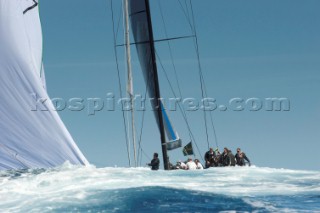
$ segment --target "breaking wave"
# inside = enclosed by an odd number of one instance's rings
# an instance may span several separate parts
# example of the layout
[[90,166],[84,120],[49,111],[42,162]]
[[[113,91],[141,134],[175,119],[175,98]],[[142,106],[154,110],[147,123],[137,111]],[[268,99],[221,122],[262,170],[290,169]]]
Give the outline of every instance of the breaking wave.
[[38,170],[0,171],[0,212],[221,212],[225,211],[264,212],[320,212],[320,172],[314,171],[301,171],[282,169],[251,167],[215,168],[205,170],[187,171],[178,170],[172,171],[151,171],[147,168],[97,168],[93,166],[84,167],[74,166],[67,163],[60,167],[47,170],[42,169]]

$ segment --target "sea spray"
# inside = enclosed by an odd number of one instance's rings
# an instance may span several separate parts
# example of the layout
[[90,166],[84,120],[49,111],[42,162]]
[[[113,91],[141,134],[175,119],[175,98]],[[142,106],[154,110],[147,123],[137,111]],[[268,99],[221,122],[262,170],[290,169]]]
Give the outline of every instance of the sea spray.
[[181,212],[252,211],[264,212],[269,211],[316,211],[320,209],[320,172],[314,171],[299,171],[295,170],[251,167],[213,168],[205,170],[187,171],[182,170],[166,171],[152,171],[148,168],[97,168],[93,166],[81,167],[66,163],[62,166],[52,169],[42,170],[0,171],[0,206],[1,212],[85,212],[89,211],[96,212],[162,212],[166,211]]

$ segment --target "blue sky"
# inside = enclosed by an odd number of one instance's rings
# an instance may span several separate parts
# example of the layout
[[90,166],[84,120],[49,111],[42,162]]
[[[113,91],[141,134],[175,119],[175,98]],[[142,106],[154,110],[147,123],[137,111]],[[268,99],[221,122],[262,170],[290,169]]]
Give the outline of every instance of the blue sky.
[[[318,26],[320,19],[319,8],[320,2],[316,0],[271,0],[267,1],[247,0],[227,1],[203,0],[193,2],[200,52],[201,62],[209,97],[215,98],[218,104],[227,104],[230,99],[239,97],[244,99],[282,97],[290,99],[290,111],[273,112],[262,110],[254,112],[247,109],[242,112],[229,110],[223,112],[216,110],[212,113],[217,134],[220,149],[226,146],[234,151],[238,146],[243,149],[255,165],[280,168],[305,169],[319,169],[319,160],[316,152],[320,149],[320,98],[318,92],[320,88],[320,30]],[[67,99],[75,97],[86,98],[106,98],[106,93],[113,92],[119,98],[118,80],[113,47],[112,23],[109,1],[96,0],[91,2],[80,0],[72,0],[40,1],[40,11],[44,41],[44,59],[49,96]],[[112,111],[103,110],[90,117],[86,110],[79,112],[65,110],[60,112],[62,119],[78,145],[90,162],[99,166],[128,166],[127,159],[122,114],[120,110]],[[195,52],[192,40],[184,39],[171,42],[183,97],[201,98],[201,93]],[[177,1],[162,0],[161,4],[169,37],[190,35],[190,29]],[[160,152],[159,136],[152,111],[146,110],[142,139],[143,150],[151,157],[154,151]],[[203,156],[207,146],[202,110],[187,112],[191,128]],[[155,39],[161,39],[165,37],[158,1],[151,0]],[[135,52],[132,46],[135,90],[137,94],[144,94],[144,83]],[[186,144],[189,139],[188,132],[179,112],[169,112],[173,124]],[[157,51],[172,80],[173,75],[167,43],[156,43]],[[163,71],[159,68],[159,76],[162,97],[173,97]],[[124,49],[120,47],[118,51],[122,84],[125,85]],[[173,162],[180,159],[185,160],[180,150],[170,152],[170,158]],[[142,112],[137,112],[137,128],[140,132]],[[116,17],[119,16],[119,1],[114,1]],[[213,135],[210,129],[210,146],[215,146]],[[116,42],[123,43],[122,30]],[[150,160],[144,156],[142,160],[143,165]]]

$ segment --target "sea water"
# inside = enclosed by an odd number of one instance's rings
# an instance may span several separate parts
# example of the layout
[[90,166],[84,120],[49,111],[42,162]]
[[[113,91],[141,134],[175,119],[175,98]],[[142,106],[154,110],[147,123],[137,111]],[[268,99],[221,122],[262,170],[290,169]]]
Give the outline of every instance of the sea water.
[[0,212],[320,212],[320,171],[298,171],[294,170],[252,167],[212,168],[204,170],[188,171],[181,170],[169,171],[152,171],[148,168],[97,168],[93,166],[82,167],[66,164],[58,168],[45,170],[0,171]]

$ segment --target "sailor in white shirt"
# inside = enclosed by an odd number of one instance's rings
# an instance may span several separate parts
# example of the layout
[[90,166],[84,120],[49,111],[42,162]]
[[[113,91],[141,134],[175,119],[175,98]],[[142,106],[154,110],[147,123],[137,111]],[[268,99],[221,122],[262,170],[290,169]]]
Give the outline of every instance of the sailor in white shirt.
[[180,160],[179,160],[176,165],[176,169],[181,169],[186,170],[187,169],[187,165],[183,162]]
[[188,158],[188,161],[186,165],[187,165],[187,169],[190,170],[196,170],[197,168],[197,166],[195,162],[193,162],[191,158]]
[[199,170],[203,169],[203,167],[201,163],[200,163],[198,159],[195,159],[196,169],[201,169]]

